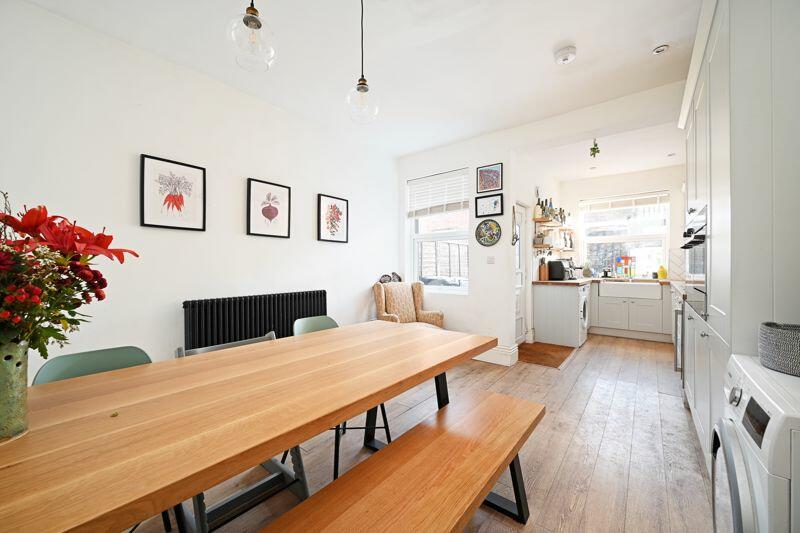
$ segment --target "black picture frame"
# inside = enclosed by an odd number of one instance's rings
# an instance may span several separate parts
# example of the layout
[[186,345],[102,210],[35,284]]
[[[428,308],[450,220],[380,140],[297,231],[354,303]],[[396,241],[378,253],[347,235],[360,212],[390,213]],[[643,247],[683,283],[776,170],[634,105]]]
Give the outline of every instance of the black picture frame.
[[[486,165],[476,168],[476,194],[483,194],[483,193],[499,191],[503,189],[503,162],[493,163],[495,164]],[[496,188],[491,188],[481,189],[480,182],[480,172],[481,170],[493,167],[499,167],[500,173],[500,186]]]
[[[290,238],[291,232],[291,187],[284,185],[248,177],[247,182],[247,198],[246,221],[246,231],[247,235],[276,238]],[[287,227],[285,235],[260,233],[252,231],[251,223],[252,193],[254,184],[260,184],[285,189],[287,190],[288,205],[287,210]]]
[[[140,226],[149,227],[195,231],[206,231],[206,169],[199,166],[168,159],[141,153],[140,158]],[[192,227],[178,226],[163,224],[150,223],[146,222],[145,173],[146,162],[148,159],[170,164],[194,169],[202,172],[202,225],[199,227]]]
[[[349,200],[331,195],[319,193],[318,195],[317,210],[317,241],[340,243],[349,243]],[[323,198],[328,198],[339,201],[344,202],[346,206],[345,219],[345,236],[344,240],[323,238],[323,218],[322,208]]]
[[[474,202],[475,218],[485,218],[495,216],[502,216],[504,211],[504,206],[503,193],[496,193],[498,194],[493,194],[479,197],[475,197]],[[479,214],[478,207],[479,201],[488,199],[498,197],[500,198],[500,207],[499,212],[494,212],[486,214]]]

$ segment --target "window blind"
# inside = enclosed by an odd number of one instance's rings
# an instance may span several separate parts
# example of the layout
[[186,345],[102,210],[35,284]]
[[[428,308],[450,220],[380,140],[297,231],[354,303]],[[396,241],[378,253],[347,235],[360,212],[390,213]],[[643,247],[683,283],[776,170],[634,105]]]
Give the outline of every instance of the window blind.
[[599,211],[645,206],[653,206],[669,204],[669,193],[666,191],[640,194],[609,197],[589,200],[580,200],[579,205],[580,211],[584,212]]
[[427,215],[465,209],[469,208],[469,193],[470,177],[469,170],[465,168],[430,176],[407,181],[407,189],[408,195],[407,200],[408,218],[415,218]]

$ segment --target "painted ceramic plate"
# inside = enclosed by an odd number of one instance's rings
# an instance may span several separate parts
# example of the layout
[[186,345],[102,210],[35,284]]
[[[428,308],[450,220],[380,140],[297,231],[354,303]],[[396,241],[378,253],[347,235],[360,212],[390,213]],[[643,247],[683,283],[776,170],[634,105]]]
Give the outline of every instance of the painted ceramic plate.
[[502,232],[499,223],[493,219],[485,219],[477,227],[475,233],[476,240],[483,246],[493,246],[500,240]]

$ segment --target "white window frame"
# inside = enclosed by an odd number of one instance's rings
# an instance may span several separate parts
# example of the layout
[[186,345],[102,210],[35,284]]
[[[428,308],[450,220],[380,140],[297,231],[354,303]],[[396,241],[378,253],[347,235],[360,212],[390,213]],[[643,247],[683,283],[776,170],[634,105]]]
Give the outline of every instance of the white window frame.
[[[469,230],[444,232],[416,234],[415,219],[409,220],[409,228],[411,235],[411,263],[412,279],[419,282],[418,253],[419,247],[418,245],[420,241],[438,241],[467,240],[467,253],[469,259]],[[469,275],[467,275],[467,286],[458,286],[460,287],[447,286],[425,285],[425,290],[430,292],[463,295],[468,295]]]
[[[416,221],[427,215],[435,215],[450,212],[466,211],[468,222],[470,218],[470,198],[472,173],[466,168],[451,171],[416,179],[411,179],[406,182],[406,208],[403,213],[407,220],[406,227],[406,246],[409,247],[407,255],[408,278],[413,281],[419,281],[419,262],[418,253],[420,241],[441,241],[464,240],[467,244],[467,255],[469,259],[471,245],[469,235],[469,221],[463,230],[442,232],[424,233],[417,234],[416,229]],[[441,200],[434,201],[432,205],[426,205],[424,201],[421,205],[411,206],[409,196],[411,184],[419,179],[428,179],[435,180],[438,176],[443,178],[456,173],[463,174],[463,186],[460,194],[445,193]],[[455,287],[449,286],[425,285],[426,292],[456,295],[467,295],[469,291],[469,265],[467,265],[468,272],[466,286]],[[460,191],[456,188],[449,191]],[[440,194],[443,189],[437,189]]]
[[[597,243],[602,244],[606,244],[620,242],[644,242],[656,240],[662,240],[662,252],[664,259],[664,264],[668,264],[669,256],[671,213],[671,196],[668,191],[654,191],[654,192],[634,194],[615,197],[608,197],[592,199],[587,199],[579,201],[579,216],[581,247],[581,252],[585,264],[588,259],[588,245]],[[584,205],[594,203],[623,201],[628,199],[633,200],[641,198],[653,197],[654,196],[665,197],[668,208],[666,222],[663,235],[658,233],[637,235],[604,236],[590,237],[586,236],[586,229],[583,221]]]

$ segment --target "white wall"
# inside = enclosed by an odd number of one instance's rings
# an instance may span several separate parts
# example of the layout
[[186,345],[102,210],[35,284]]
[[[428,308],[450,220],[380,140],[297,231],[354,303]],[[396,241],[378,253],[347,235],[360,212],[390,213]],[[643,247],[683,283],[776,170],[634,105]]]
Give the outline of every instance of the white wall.
[[[183,338],[181,301],[189,299],[327,288],[329,313],[344,324],[374,317],[370,287],[380,274],[398,269],[398,221],[388,214],[399,210],[394,160],[330,136],[316,127],[216,81],[79,26],[23,2],[5,0],[0,5],[0,46],[2,122],[0,129],[0,189],[9,191],[15,206],[42,204],[97,231],[106,225],[115,237],[115,244],[137,250],[142,256],[121,266],[98,259],[98,267],[109,277],[108,300],[84,308],[93,317],[72,339],[65,352],[128,344],[140,345],[156,360],[171,358]],[[139,227],[139,157],[140,152],[203,166],[207,169],[207,232],[197,232]],[[246,177],[266,179],[292,187],[292,227],[290,240],[245,235]],[[331,194],[350,199],[350,244],[335,244],[316,241],[316,193]],[[41,364],[41,357],[31,356],[31,377]]]
[[[398,161],[401,195],[404,190],[406,180],[469,166],[471,173],[479,166],[499,162],[504,162],[504,216],[498,218],[504,232],[500,243],[486,249],[470,238],[470,293],[466,296],[439,294],[426,294],[426,307],[444,310],[446,328],[498,336],[499,347],[487,355],[487,359],[512,365],[516,360],[514,325],[513,249],[510,245],[511,206],[518,200],[530,205],[534,203],[533,191],[536,184],[557,195],[557,188],[547,180],[533,175],[528,155],[540,149],[567,144],[588,138],[614,134],[675,121],[679,113],[683,82],[667,85],[521,126],[491,133],[449,145],[402,157]],[[400,247],[406,272],[411,272],[406,238]],[[478,221],[471,217],[470,234],[474,231]],[[530,253],[530,240],[525,247]],[[489,259],[494,257],[494,264],[488,264]]]
[[[682,188],[685,178],[685,165],[672,166],[636,172],[561,182],[559,186],[560,199],[563,208],[572,213],[577,226],[579,218],[579,201],[604,197],[660,191],[668,191],[670,195],[670,227],[668,248],[674,248],[682,244],[682,233],[684,229],[684,195]],[[576,250],[582,250],[580,232],[576,232]],[[575,253],[576,261],[584,262],[580,253]]]

